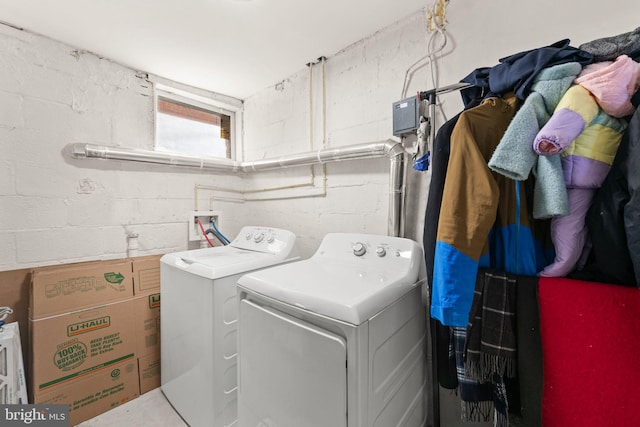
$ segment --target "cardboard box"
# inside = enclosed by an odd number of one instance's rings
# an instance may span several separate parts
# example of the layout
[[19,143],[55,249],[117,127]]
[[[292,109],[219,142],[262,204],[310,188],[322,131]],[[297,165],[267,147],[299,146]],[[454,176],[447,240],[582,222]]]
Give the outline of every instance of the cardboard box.
[[152,256],[140,257],[131,259],[132,265],[135,301],[135,322],[137,346],[135,351],[138,358],[140,393],[143,394],[160,386],[160,264],[161,254]]
[[139,381],[140,387],[140,394],[143,394],[156,388],[161,386],[161,371],[160,354],[156,355],[152,354],[147,356],[138,358]]
[[139,396],[138,371],[136,359],[129,360],[106,366],[88,375],[78,378],[73,381],[55,386],[40,394],[34,403],[43,404],[68,404],[70,411],[70,425],[72,426],[96,416],[108,410],[134,399]]
[[[92,375],[94,371],[108,368],[115,363],[131,360],[136,364],[138,391],[146,392],[160,385],[160,261],[162,254],[114,261],[97,261],[34,269],[32,276],[29,319],[31,348],[30,367],[30,392],[36,401],[59,387],[75,384]],[[142,365],[142,372],[137,368]]]
[[98,261],[39,268],[32,271],[29,316],[33,320],[127,299],[133,297],[133,286],[131,260],[120,260],[116,261]]
[[95,371],[123,361],[129,360],[135,363],[136,337],[133,326],[134,320],[134,300],[131,299],[43,319],[29,320],[32,357],[30,361],[31,371],[31,391],[36,398],[52,387],[71,382]]
[[131,258],[133,276],[134,292],[135,296],[151,293],[160,293],[160,259],[163,255],[152,255],[143,257]]
[[148,355],[160,355],[160,292],[145,295],[134,298],[135,322],[135,329],[137,346],[136,347],[136,355],[140,357]]
[[136,340],[137,345],[136,350],[136,354],[138,358],[139,371],[140,393],[142,394],[160,386],[160,293],[154,293],[140,296],[135,298],[135,318]]

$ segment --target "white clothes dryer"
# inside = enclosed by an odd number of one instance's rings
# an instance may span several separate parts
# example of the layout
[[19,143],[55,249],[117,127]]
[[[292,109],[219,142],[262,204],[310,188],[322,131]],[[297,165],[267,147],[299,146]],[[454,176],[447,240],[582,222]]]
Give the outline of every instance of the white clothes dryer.
[[418,275],[423,262],[422,250],[416,242],[408,239],[374,235],[333,233],[326,235],[315,254],[308,259],[247,274],[238,281],[239,316],[238,321],[238,427],[389,427],[393,426],[422,427],[426,424],[426,310],[423,303]]
[[166,254],[161,259],[161,390],[178,413],[192,427],[223,427],[235,425],[237,420],[237,317],[236,282],[242,274],[297,259],[291,256],[296,236],[290,231],[274,228],[249,226],[243,228],[235,239],[228,245]]

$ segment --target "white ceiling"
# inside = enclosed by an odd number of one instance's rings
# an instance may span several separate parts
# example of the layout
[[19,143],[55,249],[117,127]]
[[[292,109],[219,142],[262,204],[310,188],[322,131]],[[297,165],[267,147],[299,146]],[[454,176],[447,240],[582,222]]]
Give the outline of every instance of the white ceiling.
[[348,46],[373,34],[378,30],[421,10],[426,6],[423,0],[147,0],[0,0],[0,21],[52,38],[111,59],[129,67],[200,88],[243,99],[290,76],[322,56],[330,57]]

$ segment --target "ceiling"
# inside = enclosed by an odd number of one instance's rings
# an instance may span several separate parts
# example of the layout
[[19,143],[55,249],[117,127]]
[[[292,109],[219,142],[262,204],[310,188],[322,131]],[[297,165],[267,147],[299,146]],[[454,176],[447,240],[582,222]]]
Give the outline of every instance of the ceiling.
[[290,76],[322,56],[329,58],[341,50],[387,26],[425,8],[424,0],[157,0],[56,0],[0,0],[0,21],[68,44],[113,60],[129,67],[192,86],[243,99]]

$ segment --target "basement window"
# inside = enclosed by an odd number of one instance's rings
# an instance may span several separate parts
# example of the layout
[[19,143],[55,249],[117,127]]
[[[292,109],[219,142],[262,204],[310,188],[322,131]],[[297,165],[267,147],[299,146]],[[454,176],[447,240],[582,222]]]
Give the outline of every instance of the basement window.
[[225,110],[182,98],[177,99],[171,95],[157,95],[156,114],[156,135],[155,150],[189,155],[224,158],[232,159],[232,125],[233,113]]

